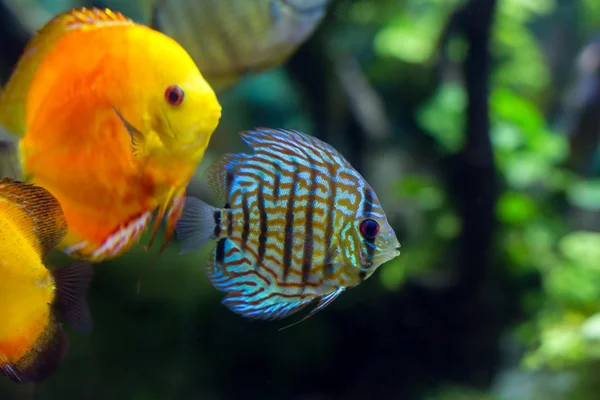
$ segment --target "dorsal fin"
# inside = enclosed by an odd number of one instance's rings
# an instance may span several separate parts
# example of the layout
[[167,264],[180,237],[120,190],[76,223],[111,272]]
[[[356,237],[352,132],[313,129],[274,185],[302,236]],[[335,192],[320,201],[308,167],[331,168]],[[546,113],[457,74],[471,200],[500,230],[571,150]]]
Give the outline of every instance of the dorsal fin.
[[41,187],[5,178],[0,183],[0,212],[7,216],[18,226],[22,229],[22,233],[28,238],[40,256],[44,256],[57,246],[67,232],[67,222],[59,203],[47,190]]
[[288,159],[292,156],[311,159],[315,159],[334,164],[339,168],[345,168],[354,169],[341,153],[329,144],[317,138],[302,132],[294,130],[265,128],[266,127],[259,127],[252,130],[244,131],[239,134],[244,142],[250,146],[255,152],[266,149],[277,153]]
[[316,149],[341,157],[343,156],[331,145],[317,138],[302,132],[294,130],[266,128],[267,127],[259,127],[252,130],[244,131],[240,133],[241,138],[252,148],[259,148],[270,147],[276,144],[285,147],[290,146],[299,146]]
[[58,40],[68,33],[77,30],[88,30],[117,25],[136,25],[136,23],[119,12],[114,12],[108,9],[88,8],[82,8],[67,11],[56,16],[37,32],[35,36],[29,41],[9,80],[0,94],[0,124],[5,129],[15,135],[21,136],[25,134],[25,113],[26,97],[31,83],[39,65]]
[[211,164],[206,173],[210,187],[217,198],[225,203],[227,200],[233,184],[236,171],[236,166],[242,162],[246,156],[245,154],[225,154],[216,161]]

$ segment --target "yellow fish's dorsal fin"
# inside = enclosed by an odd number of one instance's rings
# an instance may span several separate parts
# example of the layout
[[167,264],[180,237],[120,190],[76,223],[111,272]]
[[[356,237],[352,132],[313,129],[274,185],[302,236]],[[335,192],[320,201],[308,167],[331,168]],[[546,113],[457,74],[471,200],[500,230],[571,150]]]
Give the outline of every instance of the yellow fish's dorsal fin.
[[88,8],[73,9],[59,14],[42,27],[28,43],[9,80],[0,94],[0,126],[15,135],[21,136],[25,135],[25,110],[27,94],[38,67],[57,41],[66,34],[75,30],[87,30],[118,25],[137,25],[134,21],[118,12],[114,12],[108,9]]
[[0,183],[0,211],[18,226],[23,234],[28,238],[40,256],[44,256],[57,246],[67,232],[68,224],[59,203],[46,189],[39,186],[24,183],[5,177]]

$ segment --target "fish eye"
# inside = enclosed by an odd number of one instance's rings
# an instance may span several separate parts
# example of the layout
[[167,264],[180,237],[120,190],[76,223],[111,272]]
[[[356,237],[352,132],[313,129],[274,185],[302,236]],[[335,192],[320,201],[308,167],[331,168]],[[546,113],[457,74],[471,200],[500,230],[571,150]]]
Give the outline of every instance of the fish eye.
[[361,222],[360,227],[360,229],[359,227],[362,236],[366,239],[374,239],[377,235],[379,233],[380,227],[378,223],[375,220],[371,219],[366,219]]
[[170,85],[165,91],[165,98],[168,103],[172,106],[179,106],[182,102],[184,99],[184,92],[182,88],[180,86],[176,85]]

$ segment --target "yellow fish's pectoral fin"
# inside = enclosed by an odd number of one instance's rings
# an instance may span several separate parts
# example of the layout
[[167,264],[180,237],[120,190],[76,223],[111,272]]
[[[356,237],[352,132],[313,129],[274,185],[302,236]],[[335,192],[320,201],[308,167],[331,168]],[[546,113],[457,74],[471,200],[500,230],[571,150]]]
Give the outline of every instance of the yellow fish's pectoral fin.
[[83,30],[111,26],[118,24],[127,25],[136,25],[136,23],[118,12],[114,12],[108,9],[86,8],[68,10],[56,16],[41,29],[37,33],[29,42],[25,48],[24,52],[16,66],[11,77],[0,94],[0,124],[14,135],[23,136],[25,132],[25,110],[27,94],[39,66],[56,43],[65,35],[75,30]]
[[[56,285],[56,295],[51,306],[51,312],[45,328],[41,334],[23,355],[11,359],[12,355],[4,359],[0,358],[0,370],[12,380],[19,383],[43,381],[55,372],[66,353],[68,348],[68,338],[61,325],[57,320],[59,316],[64,316],[69,323],[80,333],[89,334],[92,328],[92,319],[85,300],[92,276],[92,267],[90,262],[80,261],[52,271],[53,278]],[[21,347],[24,343],[5,343],[10,347]]]
[[132,151],[133,159],[140,160],[142,154],[144,143],[144,136],[139,130],[129,123],[114,106],[113,109],[119,118],[122,122],[130,136],[131,140]]
[[55,248],[66,234],[68,229],[67,222],[60,205],[56,198],[45,189],[41,187],[5,178],[0,183],[0,206],[11,219],[20,228],[22,233],[28,238],[38,253],[42,256],[48,253]]

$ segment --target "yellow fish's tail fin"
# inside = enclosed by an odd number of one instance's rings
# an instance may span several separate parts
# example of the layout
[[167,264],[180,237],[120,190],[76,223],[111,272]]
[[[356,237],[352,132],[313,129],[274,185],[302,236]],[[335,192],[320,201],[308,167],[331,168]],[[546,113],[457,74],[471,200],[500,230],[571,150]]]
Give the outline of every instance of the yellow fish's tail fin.
[[54,373],[66,354],[69,345],[68,338],[61,325],[58,321],[58,317],[63,316],[79,333],[88,334],[92,328],[92,320],[85,300],[92,276],[92,268],[91,263],[84,261],[79,261],[51,272],[56,286],[55,296],[49,321],[45,329],[36,342],[26,354],[18,360],[11,363],[3,363],[0,359],[0,371],[16,382],[39,382],[44,380]]
[[25,48],[24,52],[16,66],[11,77],[0,94],[0,124],[14,135],[23,136],[25,132],[25,110],[27,94],[38,67],[59,39],[71,32],[79,30],[86,30],[117,25],[133,25],[137,23],[118,12],[114,12],[108,9],[86,8],[72,10],[59,14],[42,27],[30,41]]
[[59,203],[53,195],[42,187],[17,181],[9,178],[0,180],[0,207],[17,225],[33,246],[38,254],[42,257],[47,254],[58,245],[67,232],[67,222]]

